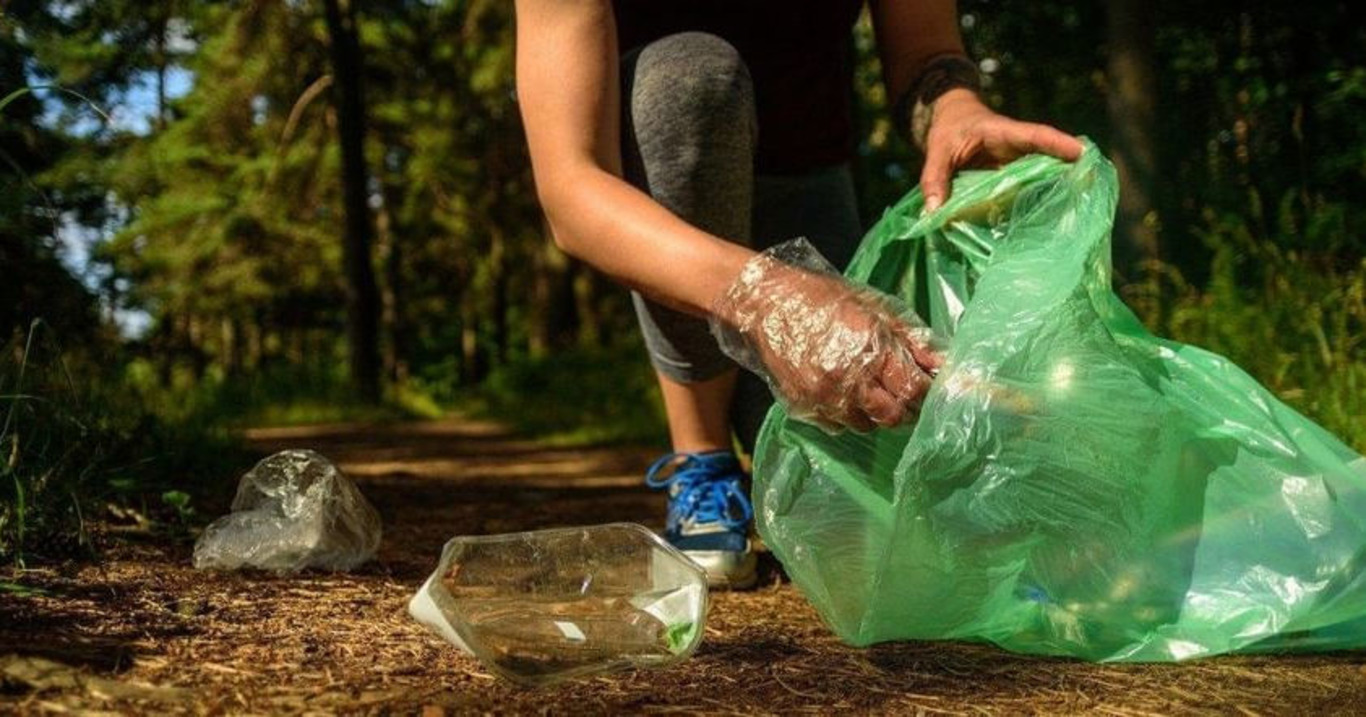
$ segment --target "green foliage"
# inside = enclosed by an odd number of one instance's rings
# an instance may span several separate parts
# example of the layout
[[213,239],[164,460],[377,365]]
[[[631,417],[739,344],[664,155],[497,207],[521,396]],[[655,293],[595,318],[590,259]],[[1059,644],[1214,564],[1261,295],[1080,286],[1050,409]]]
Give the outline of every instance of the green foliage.
[[32,126],[39,105],[32,88],[25,86],[22,70],[25,59],[4,24],[0,23],[0,130],[0,341],[5,341],[24,330],[29,322],[47,310],[55,313],[52,323],[67,333],[89,335],[98,332],[92,297],[63,267],[58,258],[54,234],[58,211],[51,198],[33,179],[53,164],[52,154],[60,152],[64,142],[54,133]]
[[90,553],[95,545],[87,529],[88,520],[109,505],[134,507],[147,516],[146,498],[171,491],[192,490],[206,495],[221,487],[224,474],[243,462],[240,448],[222,432],[191,423],[172,423],[155,416],[110,376],[102,356],[64,349],[48,327],[36,322],[26,336],[5,345],[0,360],[0,493],[0,560],[50,559]]
[[197,377],[190,366],[172,366],[169,379],[164,381],[151,361],[141,359],[130,362],[123,372],[122,383],[157,415],[179,423],[235,428],[357,421],[380,422],[437,417],[443,411],[430,396],[413,384],[391,385],[383,403],[376,405],[363,401],[355,394],[340,360],[326,364],[282,364],[243,374],[228,375],[216,370]]
[[523,432],[557,444],[576,445],[629,442],[661,444],[667,436],[657,384],[639,342],[631,341],[610,348],[569,350],[539,359],[524,359],[496,369],[475,398],[461,407],[472,413],[501,420]]
[[1214,258],[1207,285],[1201,290],[1188,284],[1175,267],[1162,267],[1149,281],[1130,286],[1126,296],[1158,333],[1226,355],[1283,399],[1361,451],[1366,453],[1366,259],[1344,259],[1332,254],[1294,249],[1294,242],[1257,239],[1241,217],[1227,215],[1214,220],[1202,235]]
[[[1357,199],[1366,192],[1366,130],[1358,117],[1366,86],[1366,26],[1354,21],[1352,4],[1328,2],[1309,11],[1294,4],[1146,3],[1157,27],[1151,41],[1156,95],[1155,139],[1158,174],[1152,181],[1164,259],[1201,283],[1214,251],[1201,239],[1208,212],[1239,216],[1256,239],[1308,249],[1311,239],[1360,256],[1366,248],[1366,210]],[[1120,144],[1114,119],[1108,115],[1106,4],[1035,2],[1006,7],[984,0],[962,2],[968,48],[990,68],[986,99],[1012,115],[1054,123],[1074,133],[1088,135],[1109,152]],[[1341,231],[1310,233],[1306,226],[1331,215]]]
[[174,511],[175,517],[180,527],[186,528],[196,516],[196,512],[192,504],[192,498],[190,494],[179,490],[164,491],[161,496],[162,504]]

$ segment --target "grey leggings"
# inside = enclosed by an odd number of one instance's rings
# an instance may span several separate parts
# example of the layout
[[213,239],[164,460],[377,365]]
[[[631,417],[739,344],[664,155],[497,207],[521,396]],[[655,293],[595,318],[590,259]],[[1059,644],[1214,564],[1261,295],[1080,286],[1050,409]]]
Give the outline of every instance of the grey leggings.
[[[850,171],[843,165],[796,175],[755,175],[754,156],[757,132],[750,75],[737,51],[723,39],[706,33],[690,32],[667,36],[628,53],[623,59],[623,156],[626,179],[692,225],[726,239],[761,249],[804,235],[837,267],[843,268],[851,256],[861,232]],[[650,301],[637,293],[632,296],[653,366],[670,378],[686,383],[708,380],[735,366],[718,348],[705,321]],[[733,427],[745,450],[751,450],[758,429],[773,399],[765,385],[754,375],[742,371],[731,413]]]

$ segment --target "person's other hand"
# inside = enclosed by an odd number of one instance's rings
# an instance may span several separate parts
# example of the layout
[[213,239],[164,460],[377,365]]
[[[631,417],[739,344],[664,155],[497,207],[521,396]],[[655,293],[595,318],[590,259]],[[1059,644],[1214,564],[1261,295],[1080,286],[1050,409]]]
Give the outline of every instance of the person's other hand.
[[894,426],[914,418],[943,358],[930,345],[930,331],[894,298],[868,287],[856,286],[834,274],[793,265],[764,253],[747,264],[740,277],[714,309],[713,326],[723,349],[740,363],[764,376],[791,416],[812,422],[829,431],[844,426],[865,432],[877,426]]
[[934,211],[948,198],[954,172],[964,168],[993,168],[1032,153],[1042,153],[1073,162],[1081,156],[1084,147],[1078,139],[1050,126],[1020,121],[998,114],[985,105],[973,92],[965,89],[955,89],[945,93],[935,101],[926,139],[926,155],[920,181],[926,211]]

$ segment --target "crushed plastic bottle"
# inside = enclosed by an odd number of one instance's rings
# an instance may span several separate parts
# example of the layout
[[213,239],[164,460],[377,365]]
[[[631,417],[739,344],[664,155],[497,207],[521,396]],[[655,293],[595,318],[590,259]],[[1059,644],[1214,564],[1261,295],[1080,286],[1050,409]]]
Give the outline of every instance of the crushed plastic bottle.
[[446,544],[438,567],[409,602],[409,614],[433,632],[479,660],[494,674],[525,686],[544,685],[576,677],[624,669],[665,667],[687,659],[701,642],[708,603],[706,571],[643,526],[621,523],[578,528],[553,529],[500,535],[454,538]]
[[195,568],[232,570],[246,567],[291,572],[313,567],[334,570],[350,570],[371,559],[377,551],[381,536],[380,517],[353,482],[325,457],[311,450],[286,450],[266,457],[242,477],[229,514],[210,523],[196,544],[193,557]]

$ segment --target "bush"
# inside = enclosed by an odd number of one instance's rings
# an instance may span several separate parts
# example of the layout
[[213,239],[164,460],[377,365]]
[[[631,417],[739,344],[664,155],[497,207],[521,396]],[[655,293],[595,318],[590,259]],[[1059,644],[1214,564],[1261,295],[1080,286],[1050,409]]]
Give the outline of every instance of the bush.
[[341,363],[278,364],[230,376],[213,366],[202,376],[195,376],[187,365],[172,365],[167,381],[149,360],[139,359],[129,363],[123,371],[123,380],[155,414],[175,422],[231,427],[292,425],[349,421],[379,422],[440,415],[443,409],[415,383],[390,386],[381,405],[370,404],[360,399],[348,379],[345,365]]
[[1344,243],[1324,240],[1297,241],[1292,237],[1257,239],[1241,219],[1229,217],[1213,223],[1203,236],[1213,255],[1209,281],[1202,290],[1188,284],[1177,270],[1169,266],[1152,267],[1148,281],[1127,288],[1126,296],[1156,333],[1222,353],[1266,385],[1272,392],[1359,450],[1366,453],[1366,258],[1340,248]]
[[170,422],[155,415],[130,391],[126,390],[103,358],[61,349],[56,337],[37,321],[26,336],[10,341],[0,361],[0,559],[24,562],[25,558],[44,560],[90,553],[96,545],[87,529],[94,512],[109,508],[120,515],[146,521],[165,515],[183,516],[190,509],[186,489],[198,495],[223,484],[223,472],[243,463],[242,451],[227,433],[197,422]]
[[464,403],[463,409],[508,423],[522,432],[559,444],[658,443],[666,439],[667,433],[658,386],[639,342],[626,342],[609,348],[571,350],[540,358],[521,359],[495,370],[479,390],[475,399]]

